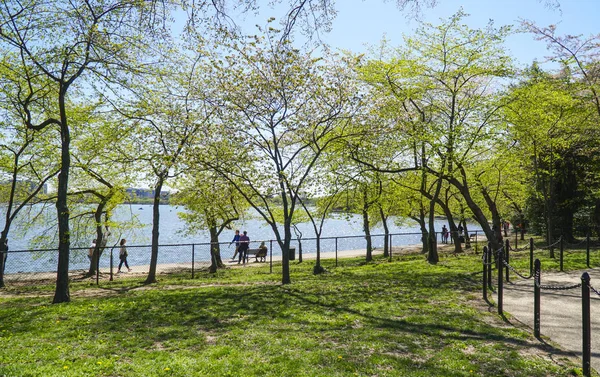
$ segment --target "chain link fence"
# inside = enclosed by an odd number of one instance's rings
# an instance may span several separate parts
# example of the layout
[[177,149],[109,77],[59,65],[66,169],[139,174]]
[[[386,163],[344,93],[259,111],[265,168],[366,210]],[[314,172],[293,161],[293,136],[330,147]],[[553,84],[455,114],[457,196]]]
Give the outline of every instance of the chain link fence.
[[[126,260],[131,271],[122,266],[119,273],[119,245],[108,245],[101,249],[98,264],[98,275],[92,274],[96,269],[92,268],[89,248],[71,248],[69,256],[69,272],[71,280],[79,280],[96,278],[100,280],[120,279],[129,276],[147,276],[151,262],[152,250],[151,245],[126,245],[128,255]],[[36,250],[8,250],[3,279],[6,286],[33,284],[46,281],[51,282],[55,281],[58,262],[58,251],[54,249],[40,249]],[[189,274],[191,278],[199,271],[208,269],[211,264],[211,243],[191,243],[184,244],[159,245],[157,256],[157,274],[166,273],[178,273]],[[363,234],[340,237],[323,237],[318,241],[321,254],[321,265],[325,268],[337,267],[339,258],[356,257],[366,257],[367,239]],[[222,262],[227,266],[237,266],[239,261],[242,266],[257,265],[270,265],[270,272],[281,273],[282,248],[276,240],[258,240],[250,242],[249,249],[256,250],[263,241],[268,251],[264,259],[255,257],[254,253],[250,253],[245,261],[240,259],[238,254],[233,261],[236,245],[228,242],[218,243],[218,249]],[[405,253],[421,252],[421,233],[397,233],[386,236],[382,234],[375,234],[370,237],[373,255],[382,255],[387,247],[389,257],[398,257]],[[289,260],[295,262],[316,260],[317,238],[291,238]],[[296,263],[289,263],[292,271]],[[441,245],[441,233],[438,237]]]

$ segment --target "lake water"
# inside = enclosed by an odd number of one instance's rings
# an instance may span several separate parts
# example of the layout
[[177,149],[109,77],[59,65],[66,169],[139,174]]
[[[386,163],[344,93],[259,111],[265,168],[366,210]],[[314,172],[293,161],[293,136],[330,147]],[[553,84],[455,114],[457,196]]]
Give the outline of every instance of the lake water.
[[[181,207],[160,205],[160,236],[159,263],[168,263],[191,262],[192,258],[196,261],[210,261],[209,246],[205,244],[211,240],[207,231],[189,235],[184,234],[186,224],[178,218],[178,213],[185,210]],[[122,205],[115,211],[114,218],[122,221],[134,219],[139,223],[139,227],[122,232],[121,237],[128,240],[129,264],[134,265],[149,265],[152,222],[152,205]],[[362,218],[358,215],[335,214],[325,221],[322,237],[338,237],[337,250],[349,250],[364,249],[366,244],[362,227]],[[271,240],[275,238],[272,229],[257,216],[251,213],[242,220],[235,223],[232,230],[224,230],[220,237],[222,255],[225,260],[233,255],[233,246],[228,246],[234,235],[234,229],[246,230],[252,242],[250,248],[256,248],[261,240]],[[5,273],[19,272],[52,271],[56,268],[56,251],[30,253],[10,253]],[[390,233],[403,234],[392,237],[394,246],[420,244],[420,229],[414,221],[399,221],[391,218],[389,225]],[[298,225],[304,240],[302,244],[303,253],[314,253],[316,249],[315,240],[308,240],[315,237],[311,223],[303,223]],[[72,251],[70,266],[74,269],[85,269],[89,266],[86,249]],[[9,235],[11,251],[27,249],[34,234],[19,237]],[[334,251],[336,247],[336,239],[323,239],[321,243],[321,251]],[[274,255],[281,255],[281,251],[276,242],[267,242]],[[373,236],[374,247],[383,247],[383,236]],[[383,229],[380,225],[372,228],[371,233],[375,235],[383,234]],[[109,266],[108,252],[100,260],[101,267]],[[108,245],[113,246],[118,240],[119,234],[114,234],[109,238]],[[446,221],[436,219],[436,228],[440,229]],[[115,248],[114,263],[118,263],[118,248]],[[72,246],[87,247],[90,242],[85,240],[85,244]],[[298,245],[294,235],[293,245],[298,249]],[[472,225],[472,231],[480,228]],[[94,238],[93,233],[89,238]]]

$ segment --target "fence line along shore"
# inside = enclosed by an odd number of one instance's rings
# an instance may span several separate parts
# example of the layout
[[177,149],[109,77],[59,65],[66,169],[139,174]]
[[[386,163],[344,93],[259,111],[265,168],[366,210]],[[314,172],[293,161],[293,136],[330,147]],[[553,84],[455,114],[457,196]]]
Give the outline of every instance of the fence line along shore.
[[[131,272],[125,272],[117,273],[118,258],[115,258],[111,275],[111,266],[100,267],[98,271],[98,276],[89,276],[88,279],[95,279],[108,280],[112,274],[113,279],[145,275],[149,273],[149,264],[136,265],[130,264]],[[35,282],[53,280],[56,278],[56,271],[47,271],[45,272],[25,272],[9,273],[4,275],[5,282],[8,284],[13,283],[28,283],[32,284]],[[202,260],[191,263],[182,262],[168,263],[161,263],[157,264],[157,273],[172,273],[184,271],[189,272],[193,270],[198,271],[205,269],[210,265],[209,261]],[[272,256],[272,260],[268,255],[265,262],[256,262],[253,256],[250,255],[247,263],[238,264],[238,259],[232,260],[227,255],[222,252],[221,255],[223,262],[227,267],[232,268],[267,266],[271,263],[280,263],[282,259],[281,255]],[[331,261],[337,259],[363,257],[366,255],[366,249],[352,249],[350,250],[345,250],[321,252],[321,259],[327,263],[331,264]],[[391,247],[391,254],[397,256],[405,254],[419,253],[422,248],[422,244],[411,244]],[[82,279],[89,269],[70,269],[69,274],[70,278],[74,280]],[[315,252],[303,252],[302,256],[303,260],[315,260],[317,256]],[[380,256],[384,254],[383,248],[377,248],[372,249],[372,256]],[[453,246],[444,244],[439,246],[443,249]],[[297,254],[295,260],[299,259]]]

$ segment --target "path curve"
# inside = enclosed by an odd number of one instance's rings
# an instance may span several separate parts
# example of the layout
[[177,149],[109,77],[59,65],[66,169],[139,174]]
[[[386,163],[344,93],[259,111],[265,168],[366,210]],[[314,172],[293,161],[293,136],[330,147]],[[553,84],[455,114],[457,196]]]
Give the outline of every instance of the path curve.
[[[548,290],[542,290],[540,304],[540,332],[543,337],[548,337],[554,342],[560,345],[563,350],[570,352],[581,358],[583,345],[582,336],[582,312],[581,287],[564,291]],[[511,282],[504,284],[503,307],[504,311],[531,328],[533,333],[534,320],[533,315],[533,302],[534,298],[533,289],[533,279],[519,279],[511,272]],[[590,284],[600,291],[600,270],[589,269],[585,270],[560,273],[544,273],[542,270],[541,285],[562,286],[567,286],[580,283],[582,274],[587,271],[591,276]],[[600,296],[591,291],[591,366],[596,370],[600,370]],[[497,297],[495,291],[492,298],[497,302]]]

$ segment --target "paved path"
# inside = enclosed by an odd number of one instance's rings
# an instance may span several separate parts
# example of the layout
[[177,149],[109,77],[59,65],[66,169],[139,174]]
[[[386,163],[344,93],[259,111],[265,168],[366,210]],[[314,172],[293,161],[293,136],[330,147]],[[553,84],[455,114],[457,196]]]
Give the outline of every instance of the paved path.
[[[554,342],[559,344],[563,350],[570,352],[582,358],[582,312],[581,287],[564,291],[541,290],[540,313],[540,331],[541,335],[549,338]],[[531,328],[533,333],[533,280],[516,279],[514,273],[510,273],[512,282],[505,283],[503,310]],[[600,370],[600,297],[592,291],[591,296],[591,321],[592,343],[591,348],[592,354],[591,365],[596,371]],[[542,270],[541,285],[566,286],[581,283],[581,276],[584,271],[580,271],[565,273],[545,273]],[[591,277],[590,284],[598,290],[600,286],[600,270],[587,270]],[[493,298],[497,303],[497,297],[494,292]]]

